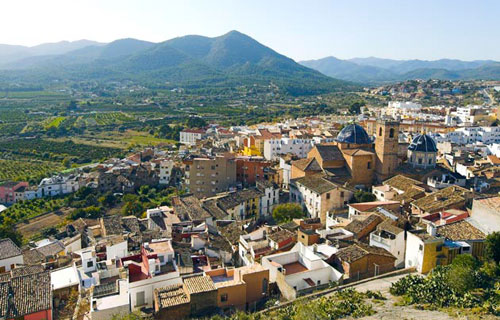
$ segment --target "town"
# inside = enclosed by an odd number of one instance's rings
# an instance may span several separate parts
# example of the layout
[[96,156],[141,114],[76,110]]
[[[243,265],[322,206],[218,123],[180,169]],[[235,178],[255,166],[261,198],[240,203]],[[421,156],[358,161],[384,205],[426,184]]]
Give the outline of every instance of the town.
[[8,238],[0,241],[1,293],[3,317],[63,318],[72,313],[98,319],[139,311],[156,319],[175,319],[266,310],[310,294],[319,294],[362,281],[395,274],[428,273],[438,266],[450,265],[462,254],[483,260],[487,251],[486,238],[500,231],[500,126],[500,108],[489,105],[469,105],[461,107],[425,107],[414,101],[390,101],[384,108],[363,106],[357,116],[321,115],[260,124],[223,127],[215,123],[179,132],[179,148],[164,146],[149,147],[123,158],[112,158],[44,178],[36,186],[24,181],[5,181],[0,186],[0,209],[8,213],[10,206],[35,199],[70,197],[72,202],[85,202],[99,194],[101,205],[137,192],[146,197],[151,190],[162,190],[169,198],[155,207],[144,207],[130,199],[121,213],[102,214],[99,208],[82,205],[68,216],[65,223],[22,245]]
[[500,318],[500,47],[494,37],[500,29],[500,1],[409,1],[191,0],[21,1],[2,1],[0,31],[0,320],[421,320],[491,320]]

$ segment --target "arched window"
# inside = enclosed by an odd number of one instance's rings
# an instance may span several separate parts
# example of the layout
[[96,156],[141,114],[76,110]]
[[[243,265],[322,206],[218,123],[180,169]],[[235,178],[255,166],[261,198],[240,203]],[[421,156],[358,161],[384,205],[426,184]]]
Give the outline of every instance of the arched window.
[[380,127],[379,130],[379,136],[382,136],[382,127]]
[[392,138],[394,137],[394,131],[395,133],[394,128],[391,128],[390,130],[389,137]]

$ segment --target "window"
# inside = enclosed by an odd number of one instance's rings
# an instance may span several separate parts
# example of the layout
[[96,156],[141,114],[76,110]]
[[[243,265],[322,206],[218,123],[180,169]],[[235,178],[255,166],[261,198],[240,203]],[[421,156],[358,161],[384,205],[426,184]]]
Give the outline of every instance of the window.
[[367,164],[367,169],[371,169],[371,163],[370,160]]
[[330,193],[327,193],[326,195],[326,199],[330,199]]
[[442,245],[437,245],[436,248],[436,252],[441,252],[442,250]]
[[419,251],[422,251],[423,250],[423,246],[421,243],[419,246]]
[[432,164],[432,159],[429,159],[428,162],[428,164]]
[[391,128],[389,133],[389,137],[391,138],[395,137],[394,136],[395,131],[394,128]]
[[340,197],[343,198],[344,196],[344,191],[341,191],[340,193]]
[[262,281],[262,292],[263,294],[267,294],[268,288],[268,279],[266,278],[265,277]]
[[228,300],[228,294],[226,293],[224,294],[222,294],[220,298],[221,298],[221,302],[227,302]]
[[418,158],[418,164],[422,164],[422,158]]
[[318,280],[317,283],[318,287],[321,283],[321,280]]
[[379,136],[382,136],[382,127],[380,127],[379,130]]
[[87,268],[92,268],[93,266],[93,261],[88,261],[87,264]]

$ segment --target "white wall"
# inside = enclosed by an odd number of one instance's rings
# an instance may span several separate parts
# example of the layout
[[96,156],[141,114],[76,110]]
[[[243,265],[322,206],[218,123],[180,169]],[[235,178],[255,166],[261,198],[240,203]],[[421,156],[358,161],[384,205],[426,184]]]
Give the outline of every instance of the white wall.
[[138,292],[144,292],[145,298],[145,304],[150,307],[154,306],[153,305],[153,293],[154,289],[163,287],[175,284],[182,284],[182,280],[180,277],[178,272],[173,272],[163,275],[156,276],[147,279],[129,283],[129,287],[130,305],[132,310],[136,309],[136,305]]
[[[423,250],[424,245],[423,241],[417,236],[409,232],[407,234],[406,248],[405,257],[405,268],[416,267],[418,272],[421,272],[422,270],[423,257],[424,249]],[[422,250],[419,249],[420,245],[422,246]]]
[[0,261],[0,268],[3,267],[5,267],[5,271],[10,271],[11,269],[11,265],[16,265],[22,264],[24,263],[22,254],[18,256],[16,256],[1,260]]
[[106,246],[106,254],[107,260],[114,259],[122,258],[127,256],[128,254],[128,246],[127,241],[124,241],[111,246]]

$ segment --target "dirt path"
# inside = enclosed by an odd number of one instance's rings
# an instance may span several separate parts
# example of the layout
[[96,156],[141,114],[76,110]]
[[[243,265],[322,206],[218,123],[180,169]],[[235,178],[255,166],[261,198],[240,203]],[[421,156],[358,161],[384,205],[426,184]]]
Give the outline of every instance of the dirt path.
[[378,312],[372,316],[362,318],[360,319],[371,320],[379,319],[388,320],[394,319],[401,320],[421,320],[440,320],[461,319],[456,317],[452,317],[446,313],[438,311],[418,310],[411,306],[396,306],[393,304],[397,301],[397,297],[393,297],[389,292],[391,285],[398,280],[407,275],[398,275],[396,276],[379,279],[361,284],[354,287],[357,291],[364,292],[368,290],[375,291],[379,291],[388,299],[383,301],[373,303],[373,309]]

